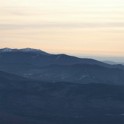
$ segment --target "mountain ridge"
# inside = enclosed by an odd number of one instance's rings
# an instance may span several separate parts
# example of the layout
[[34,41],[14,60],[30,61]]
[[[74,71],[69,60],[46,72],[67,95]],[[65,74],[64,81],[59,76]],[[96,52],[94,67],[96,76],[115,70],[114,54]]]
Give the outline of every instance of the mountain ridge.
[[68,57],[77,59],[81,59],[85,61],[88,60],[86,61],[90,60],[88,61],[94,61],[94,63],[97,62],[98,64],[98,62],[102,64],[110,65],[122,65],[124,64],[116,63],[113,62],[113,64],[112,63],[111,61],[111,63],[108,61],[102,61],[95,59],[91,58],[87,57],[89,58],[85,57],[79,57],[75,56],[62,53],[58,54],[52,54],[47,52],[40,49],[28,48],[19,48],[21,49],[13,48],[1,48],[0,51],[1,54],[13,53],[16,52],[14,53],[18,52],[19,53],[20,52],[25,53],[29,53],[27,54],[31,53],[44,55],[48,55],[55,56],[55,58],[53,59],[57,60],[61,59],[63,57],[67,58]]
[[11,73],[16,74],[23,77],[35,80],[42,80],[50,82],[69,82],[88,83],[108,83],[120,85],[124,85],[124,66],[122,65],[112,65],[104,63],[103,62],[92,59],[86,58],[79,58],[74,56],[70,56],[65,54],[46,54],[46,52],[38,50],[38,51],[34,49],[27,48],[29,49],[13,50],[6,48],[8,49],[1,50],[5,52],[1,52],[0,57],[0,70],[3,71]]
[[70,58],[68,59],[74,59],[72,60],[76,59],[74,60],[79,62],[76,63],[82,63],[78,61],[82,61],[80,60],[85,61],[86,61],[87,64],[88,60],[90,64],[91,63],[92,65],[92,61],[94,65],[95,61],[98,65],[98,63],[107,65],[108,64],[94,59],[88,58],[81,58],[79,57],[66,54],[51,54],[46,52],[39,49],[28,48],[18,49],[6,48],[2,48],[1,50],[0,48],[0,53],[4,55],[5,54],[12,53],[12,54],[16,53],[14,54],[18,53],[19,55],[19,51],[21,53],[26,53],[24,54],[29,53],[27,54],[32,53],[36,54],[34,53],[41,55],[39,54],[44,55],[49,55],[54,57],[54,61],[55,61],[65,58],[66,59]]

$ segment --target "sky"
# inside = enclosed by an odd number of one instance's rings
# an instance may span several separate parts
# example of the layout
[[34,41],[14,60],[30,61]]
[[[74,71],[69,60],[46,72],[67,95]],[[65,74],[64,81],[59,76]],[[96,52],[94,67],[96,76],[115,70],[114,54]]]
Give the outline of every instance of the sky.
[[58,53],[65,53],[82,56],[84,55],[91,56],[121,57],[124,57],[124,0],[4,0],[0,0],[0,48],[8,47],[15,48],[24,48],[28,47],[41,49],[49,52]]

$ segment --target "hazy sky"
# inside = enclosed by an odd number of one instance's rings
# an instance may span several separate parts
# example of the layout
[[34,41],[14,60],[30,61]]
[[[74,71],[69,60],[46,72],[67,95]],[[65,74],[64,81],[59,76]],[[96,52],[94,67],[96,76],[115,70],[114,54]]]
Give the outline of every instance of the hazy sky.
[[41,48],[39,49],[45,50],[49,52],[57,52],[61,53],[63,52],[71,54],[84,55],[84,54],[88,55],[115,56],[124,56],[124,0],[4,0],[0,0],[0,48],[7,47],[17,47],[21,48],[26,47]]

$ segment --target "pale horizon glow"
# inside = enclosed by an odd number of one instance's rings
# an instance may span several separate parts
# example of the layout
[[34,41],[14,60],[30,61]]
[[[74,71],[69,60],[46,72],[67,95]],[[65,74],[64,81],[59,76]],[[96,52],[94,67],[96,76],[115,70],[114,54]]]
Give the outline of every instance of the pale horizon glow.
[[28,47],[41,49],[49,52],[58,53],[65,53],[77,55],[82,56],[80,55],[103,56],[111,56],[124,57],[124,0],[6,0],[4,1],[0,0],[0,48],[8,47],[15,48],[24,48]]

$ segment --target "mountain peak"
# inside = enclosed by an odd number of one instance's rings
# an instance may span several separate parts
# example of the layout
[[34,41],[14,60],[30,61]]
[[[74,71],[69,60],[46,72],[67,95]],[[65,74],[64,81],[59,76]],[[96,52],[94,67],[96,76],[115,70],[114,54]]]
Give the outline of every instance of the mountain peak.
[[2,48],[1,50],[0,48],[0,53],[5,53],[18,52],[31,53],[37,53],[46,55],[50,54],[39,49],[28,48],[18,49],[6,48]]
[[19,51],[24,52],[36,52],[44,54],[48,54],[48,53],[43,51],[39,49],[27,48],[22,48],[24,49],[19,49]]
[[6,48],[2,48],[1,50],[0,48],[0,52],[11,52],[16,49]]

